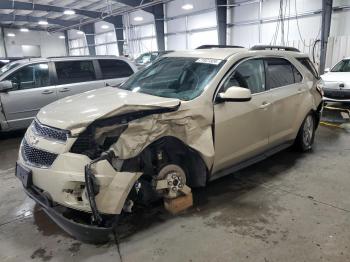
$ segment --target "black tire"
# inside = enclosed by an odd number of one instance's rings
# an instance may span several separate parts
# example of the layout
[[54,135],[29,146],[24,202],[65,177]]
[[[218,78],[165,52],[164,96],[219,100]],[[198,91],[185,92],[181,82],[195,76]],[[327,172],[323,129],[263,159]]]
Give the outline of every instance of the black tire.
[[304,152],[309,151],[313,148],[312,147],[314,141],[316,126],[315,116],[311,111],[305,118],[298,132],[298,134],[295,141],[295,146],[299,151]]

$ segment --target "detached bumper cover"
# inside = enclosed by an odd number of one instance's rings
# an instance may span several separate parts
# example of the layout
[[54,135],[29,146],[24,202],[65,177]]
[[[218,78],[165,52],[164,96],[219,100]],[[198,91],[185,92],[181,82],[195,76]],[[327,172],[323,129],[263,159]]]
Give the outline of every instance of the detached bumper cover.
[[83,242],[97,244],[105,243],[111,240],[114,232],[114,227],[102,227],[91,225],[84,224],[76,222],[75,221],[64,216],[64,214],[57,210],[58,206],[54,207],[49,199],[37,189],[33,187],[28,188],[24,188],[27,195],[31,198],[42,207],[45,213],[59,226],[65,231],[77,239]]

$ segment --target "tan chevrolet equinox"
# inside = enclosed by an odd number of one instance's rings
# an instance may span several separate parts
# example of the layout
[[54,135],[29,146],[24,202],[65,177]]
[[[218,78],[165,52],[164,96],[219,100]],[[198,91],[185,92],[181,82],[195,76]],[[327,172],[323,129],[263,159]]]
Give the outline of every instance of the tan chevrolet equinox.
[[204,186],[210,181],[257,162],[293,144],[302,151],[311,150],[322,107],[322,93],[317,72],[307,56],[294,48],[263,46],[257,46],[250,49],[238,48],[224,48],[202,49],[170,53],[132,76],[120,86],[103,88],[64,98],[41,109],[36,118],[28,129],[21,144],[16,171],[16,175],[22,182],[25,190],[59,226],[82,241],[103,242],[105,238],[115,227],[117,219],[122,212],[132,212],[134,205],[145,205],[162,198],[175,198],[190,192],[191,188]]

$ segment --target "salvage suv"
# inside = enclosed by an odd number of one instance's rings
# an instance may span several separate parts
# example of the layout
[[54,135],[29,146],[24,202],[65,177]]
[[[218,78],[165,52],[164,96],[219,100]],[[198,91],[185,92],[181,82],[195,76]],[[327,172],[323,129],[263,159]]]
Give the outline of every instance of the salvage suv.
[[307,56],[293,48],[264,46],[258,46],[251,49],[237,48],[204,49],[167,54],[151,65],[132,76],[120,86],[102,88],[59,100],[41,109],[36,118],[28,129],[21,144],[16,172],[29,196],[42,206],[44,211],[63,229],[83,241],[104,242],[106,236],[114,230],[118,216],[123,212],[132,211],[134,205],[145,205],[162,198],[174,198],[190,192],[191,188],[204,186],[210,181],[252,164],[294,144],[303,151],[311,150],[322,107],[322,92],[312,64]]

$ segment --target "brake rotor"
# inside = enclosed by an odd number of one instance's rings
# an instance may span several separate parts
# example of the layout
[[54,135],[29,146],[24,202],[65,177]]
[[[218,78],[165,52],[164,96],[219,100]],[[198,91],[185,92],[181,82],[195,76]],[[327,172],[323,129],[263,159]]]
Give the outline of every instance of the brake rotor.
[[188,194],[192,191],[186,184],[186,175],[184,171],[180,166],[174,164],[170,164],[163,167],[160,171],[157,177],[156,186],[156,190],[161,193],[167,198],[175,198],[183,194]]

